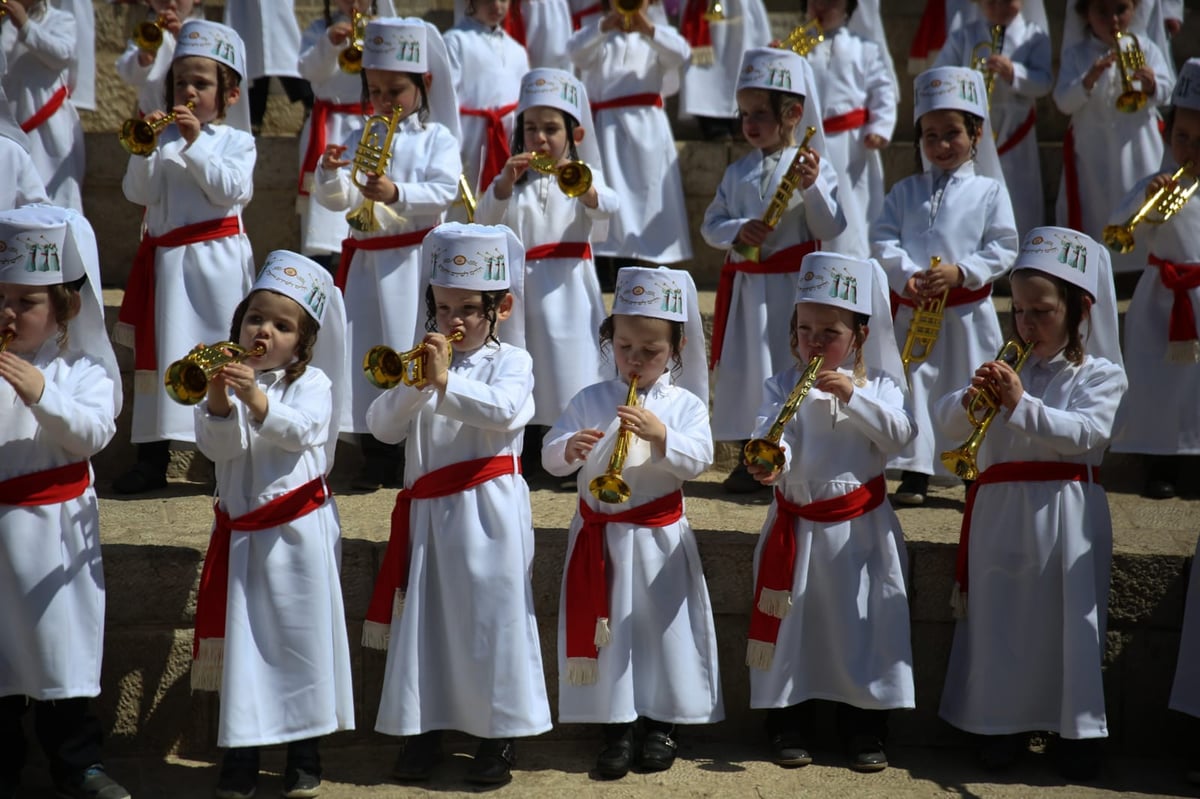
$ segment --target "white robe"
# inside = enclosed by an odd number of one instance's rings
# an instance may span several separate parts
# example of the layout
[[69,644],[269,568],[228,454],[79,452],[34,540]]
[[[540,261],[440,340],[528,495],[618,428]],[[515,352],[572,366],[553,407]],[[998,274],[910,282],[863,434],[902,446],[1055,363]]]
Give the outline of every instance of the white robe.
[[[973,733],[993,735],[1048,729],[1072,740],[1108,736],[1101,668],[1107,642],[1105,636],[1113,531],[1104,487],[1088,481],[997,482],[978,486],[971,529],[967,618],[956,625],[939,714],[953,725]],[[1017,461],[1045,461],[1100,465],[1126,379],[1122,368],[1108,361],[1087,356],[1081,366],[1072,365],[1060,354],[1048,362],[1033,354],[1020,374],[1025,393],[1011,414],[1000,413],[979,450],[978,462],[981,472],[992,464]],[[974,431],[962,406],[962,389],[940,398],[934,411],[940,430],[960,443]]]
[[[690,259],[692,255],[688,222],[676,146],[665,110],[651,106],[631,106],[604,110],[593,114],[606,177],[619,198],[620,207],[610,221],[608,238],[593,245],[596,255],[643,259],[662,266]],[[689,57],[690,47],[671,25],[656,21],[652,40],[639,33],[600,32],[600,17],[594,17],[571,37],[568,48],[593,104],[643,93],[662,93]]]
[[[883,212],[871,227],[872,253],[887,273],[891,292],[902,295],[906,281],[918,272],[928,270],[931,256],[940,256],[943,263],[958,263],[964,275],[964,288],[975,291],[1003,276],[1015,260],[1019,243],[1010,202],[1003,183],[975,174],[973,161],[967,161],[951,175],[934,215],[930,211],[935,176],[933,171],[913,175],[897,183],[887,195]],[[918,437],[889,462],[889,467],[928,474],[950,475],[941,464],[940,453],[959,445],[962,440],[948,437],[931,423],[930,409],[935,400],[967,382],[981,363],[994,359],[1004,341],[991,297],[975,303],[945,307],[940,333],[926,360],[910,367],[912,406],[917,421]],[[914,310],[902,305],[893,318],[898,347],[902,353]]]
[[162,43],[155,55],[155,59],[148,66],[142,66],[139,62],[140,49],[134,41],[130,40],[121,56],[116,60],[116,70],[119,77],[127,84],[137,89],[137,112],[147,115],[157,110],[168,110],[171,104],[168,98],[165,80],[173,59],[176,43],[174,35],[165,28],[162,32]]
[[[347,358],[356,365],[371,347],[382,343],[398,351],[408,350],[423,333],[426,315],[425,294],[429,276],[418,245],[377,251],[360,250],[353,256],[344,293],[347,314]],[[399,124],[393,141],[386,174],[399,187],[399,198],[394,204],[375,203],[375,216],[383,228],[377,233],[351,232],[356,239],[395,235],[435,227],[458,194],[458,183],[461,167],[457,142],[447,128],[437,123],[421,124],[414,113]],[[351,182],[349,167],[330,172],[317,166],[312,197],[327,208],[343,213],[359,206],[363,199],[360,190]],[[353,368],[350,383],[350,419],[343,419],[343,431],[365,434],[367,407],[381,392],[368,382],[361,369]],[[353,132],[344,142],[351,157],[360,139],[360,131]]]
[[[171,248],[158,248],[155,257],[155,317],[157,374],[135,377],[132,439],[134,443],[162,440],[194,441],[195,431],[192,409],[169,400],[161,378],[171,362],[185,356],[196,344],[228,340],[233,311],[248,292],[255,272],[250,242],[244,232],[232,236]],[[204,125],[196,141],[189,146],[173,125],[161,132],[158,147],[147,157],[131,156],[121,185],[127,200],[145,207],[144,223],[150,235],[161,236],[179,227],[232,216],[238,217],[252,196],[256,146],[251,135],[224,125]],[[119,328],[115,335],[128,345],[132,338]]]
[[[761,387],[770,376],[786,369],[791,360],[789,322],[793,310],[797,273],[753,274],[739,272],[735,275],[727,326],[713,394],[713,438],[719,441],[749,439],[762,400]],[[761,219],[796,152],[795,146],[781,149],[778,160],[764,158],[760,150],[753,150],[727,168],[713,200],[706,211],[700,231],[708,245],[729,251],[740,228],[752,219]],[[841,208],[837,175],[832,164],[822,158],[819,177],[810,188],[795,190],[783,218],[761,247],[763,257],[812,239],[825,240],[834,238],[846,228],[846,218]],[[742,256],[731,251],[728,258],[742,262]],[[764,186],[764,168],[772,170]]]
[[[868,709],[914,708],[915,704],[907,595],[907,555],[899,522],[888,500],[867,514],[846,522],[822,523],[799,519],[794,526],[796,558],[790,608],[782,620],[770,670],[750,669],[751,708],[782,708],[813,699],[833,700]],[[903,389],[883,373],[871,369],[867,386],[856,386],[848,404],[819,389],[812,389],[786,427],[782,438],[787,464],[777,486],[789,502],[801,505],[844,496],[883,473],[887,459],[917,434],[912,414],[904,407]],[[795,365],[767,380],[755,435],[765,435],[803,371]],[[763,546],[776,519],[777,504],[771,503],[754,557],[756,576]],[[852,369],[842,368],[843,373],[852,377]]]
[[[231,533],[218,745],[222,747],[260,746],[306,739],[355,728],[349,648],[339,574],[341,558],[340,524],[335,501],[330,495],[320,507],[289,523],[261,531]],[[260,425],[242,402],[232,397],[229,417],[209,415],[207,399],[193,409],[199,451],[215,462],[219,503],[235,519],[327,473],[326,441],[338,434],[331,418],[330,381],[324,373],[310,365],[299,379],[285,384],[282,370],[258,373],[257,382],[269,400],[268,413]]]
[[[749,49],[767,46],[772,37],[770,23],[763,0],[730,0],[722,3],[725,21],[709,23],[713,62],[705,64],[696,63],[694,59],[685,69],[680,92],[680,111],[685,114],[717,118],[732,118],[737,117],[736,88],[743,55]],[[681,2],[681,8],[686,8],[687,2]]]
[[[1200,363],[1171,360],[1168,340],[1170,316],[1175,294],[1163,286],[1158,268],[1147,265],[1140,278],[1125,316],[1124,345],[1125,366],[1131,383],[1119,410],[1112,451],[1167,455],[1200,455],[1200,401],[1163,402],[1165,397],[1192,398],[1200,397]],[[1171,263],[1200,266],[1200,197],[1194,197],[1162,225],[1142,224],[1135,229],[1136,240],[1144,242],[1147,251]],[[1148,178],[1138,182],[1118,205],[1111,219],[1113,223],[1124,223],[1145,201]],[[1195,319],[1200,320],[1200,287],[1188,291]]]
[[224,7],[223,23],[238,32],[245,45],[246,83],[265,76],[281,76],[300,77],[297,66],[301,35],[293,3],[286,0],[227,0]]
[[[566,723],[624,723],[642,716],[665,722],[693,724],[717,722],[724,718],[713,612],[694,534],[685,514],[678,522],[663,528],[647,528],[627,523],[607,525],[604,539],[611,642],[599,650],[597,684],[573,685],[566,680],[565,581],[559,607],[558,653],[559,673],[559,721]],[[696,478],[711,464],[713,450],[705,404],[690,391],[674,385],[666,372],[639,399],[667,428],[666,456],[652,456],[648,443],[632,437],[622,475],[632,490],[630,502],[620,505],[601,503],[588,492],[589,481],[606,469],[616,437],[615,407],[625,402],[629,385],[620,379],[594,384],[575,396],[564,414],[545,437],[542,452],[543,465],[550,474],[565,476],[577,470],[579,498],[600,512],[620,512],[679,490],[684,481]],[[587,427],[607,431],[585,462],[566,463],[565,450],[568,437]],[[577,513],[569,530],[568,561],[583,522]]]
[[1196,552],[1193,557],[1175,675],[1169,705],[1171,709],[1200,718],[1200,567],[1200,539],[1198,539]]
[[[7,60],[8,73],[0,77],[13,117],[22,124],[40,111],[67,81],[67,74],[76,46],[76,23],[73,15],[43,4],[41,12],[35,13],[19,31],[11,21],[0,27],[0,48]],[[53,204],[83,212],[82,187],[86,166],[83,130],[78,113],[71,102],[65,100],[60,108],[38,127],[28,132],[31,158],[37,169]]]
[[28,152],[17,142],[0,134],[0,174],[8,176],[0,185],[0,210],[9,210],[28,204],[50,202],[41,178],[31,161]]
[[[376,731],[408,737],[433,730],[454,729],[487,739],[537,735],[552,728],[530,580],[534,552],[533,526],[528,486],[518,472],[448,496],[413,501],[410,519],[409,575],[403,614],[393,620]],[[383,394],[371,406],[367,421],[372,434],[386,443],[406,442],[405,485],[409,487],[424,474],[464,461],[501,456],[520,457],[523,430],[533,413],[531,361],[525,350],[505,344],[488,344],[470,353],[455,352],[444,395],[401,385]]]
[[[592,259],[555,258],[526,261],[524,289],[525,347],[533,358],[535,411],[530,424],[549,426],[562,414],[571,398],[584,388],[603,379],[607,369],[599,351],[599,327],[607,314]],[[557,187],[555,177],[527,171],[528,180],[516,185],[509,200],[497,200],[491,189],[480,198],[475,221],[485,225],[504,224],[513,229],[527,249],[552,242],[589,242],[594,223],[608,219],[618,206],[616,194],[604,185],[598,169],[592,170],[599,201],[597,209],[590,209],[577,199],[567,198]]]
[[566,0],[519,0],[526,32],[526,48],[530,68],[553,68],[571,72],[573,68],[566,44],[573,31],[570,9]]
[[[1074,135],[1076,171],[1078,178],[1082,225],[1079,230],[1099,241],[1115,204],[1143,177],[1159,167],[1163,153],[1163,141],[1158,129],[1159,119],[1157,106],[1169,104],[1173,86],[1165,59],[1153,42],[1140,38],[1147,64],[1156,74],[1156,91],[1141,111],[1130,113],[1119,112],[1114,105],[1123,88],[1117,64],[1106,70],[1089,93],[1083,86],[1082,79],[1094,62],[1111,48],[1090,34],[1084,39],[1062,53],[1053,99],[1060,111],[1070,115],[1070,129]],[[1139,271],[1145,263],[1147,249],[1142,244],[1126,255],[1112,253],[1113,273]],[[1056,205],[1056,224],[1069,227],[1065,171]]]
[[[0,642],[0,696],[21,695],[43,700],[98,696],[104,635],[105,583],[101,558],[98,503],[94,489],[90,485],[80,497],[61,503],[36,506],[0,506]],[[31,360],[45,377],[45,389],[38,403],[26,407],[8,381],[0,379],[0,481],[89,459],[104,448],[115,434],[114,385],[101,363],[75,351],[61,355],[52,337]]]
[[[1006,29],[1000,53],[1013,61],[1014,78],[1012,85],[996,75],[990,102],[989,116],[998,149],[1006,145],[1034,108],[1036,100],[1048,94],[1053,87],[1052,54],[1049,34],[1019,14]],[[1044,209],[1044,193],[1035,125],[1013,148],[1000,156],[1000,162],[1016,216],[1018,231],[1023,234],[1032,228],[1046,224]],[[991,44],[991,23],[977,19],[950,35],[934,66],[973,66],[971,59],[973,49],[981,42]]]

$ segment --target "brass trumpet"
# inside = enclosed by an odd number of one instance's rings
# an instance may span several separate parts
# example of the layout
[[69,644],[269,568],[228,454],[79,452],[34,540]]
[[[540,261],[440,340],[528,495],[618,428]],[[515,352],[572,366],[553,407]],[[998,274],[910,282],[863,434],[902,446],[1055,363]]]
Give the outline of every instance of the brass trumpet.
[[[260,344],[249,350],[229,341],[197,347],[186,356],[170,364],[164,376],[164,383],[168,396],[176,402],[185,405],[195,405],[205,397],[210,380],[222,368],[231,363],[239,363],[253,357],[258,357],[266,353],[265,345]],[[232,354],[226,353],[228,349]]]
[[[977,393],[966,409],[967,415],[975,429],[966,442],[957,449],[943,452],[940,457],[945,467],[963,480],[974,480],[978,478],[977,456],[979,448],[1001,406],[997,394],[988,387]],[[1007,362],[1015,372],[1020,372],[1035,346],[1033,342],[1023,344],[1018,338],[1007,340],[994,360]]]
[[622,16],[622,29],[627,32],[633,29],[634,20],[640,12],[644,4],[644,0],[615,0],[614,9]]
[[814,19],[802,25],[794,28],[780,45],[781,49],[789,49],[798,55],[805,57],[825,40],[822,27],[818,20]]
[[134,30],[133,39],[139,50],[155,55],[161,47],[164,39],[164,30],[166,26],[166,18],[160,15],[154,21],[144,21],[138,24]]
[[[912,318],[901,355],[903,367],[911,387],[910,364],[924,362],[928,357],[939,335],[944,315],[944,309],[950,289],[946,289],[941,295],[922,299],[915,305]],[[939,264],[941,260],[940,256],[930,256],[930,270]],[[915,349],[920,346],[920,350]]]
[[464,206],[466,213],[467,221],[473,223],[477,202],[472,192],[464,174],[460,174],[459,183],[458,181],[460,200],[454,204],[460,203]]
[[[800,184],[800,168],[804,152],[816,131],[816,126],[808,126],[803,140],[782,178],[762,218],[763,223],[773,228],[779,223],[787,209],[793,194]],[[748,261],[759,262],[761,255],[761,246],[735,243],[732,248]]]
[[994,71],[987,68],[987,61],[993,55],[999,55],[1002,50],[1004,39],[1005,27],[999,24],[990,26],[991,40],[987,42],[979,42],[972,49],[970,60],[972,67],[983,74],[989,107],[996,76]]
[[[1195,192],[1200,183],[1200,179],[1195,179],[1186,190],[1178,184],[1184,174],[1192,169],[1192,162],[1188,162],[1172,174],[1168,184],[1159,189],[1145,201],[1141,207],[1122,225],[1107,225],[1103,231],[1103,240],[1108,247],[1118,253],[1124,254],[1132,251],[1135,245],[1134,228],[1143,221],[1149,224],[1162,224],[1181,209]],[[1149,216],[1152,212],[1157,213],[1155,217]]]
[[588,191],[592,184],[592,172],[584,161],[571,161],[559,167],[553,158],[547,154],[533,153],[530,159],[530,167],[541,174],[555,175],[558,188],[568,197],[574,198],[580,196]]
[[[589,491],[599,501],[614,504],[627,502],[631,496],[631,490],[621,474],[633,431],[621,426],[605,473],[594,478],[589,484]],[[629,388],[625,405],[630,406],[637,406],[637,387],[639,376],[634,374],[629,381]]]
[[357,74],[361,72],[367,22],[372,18],[353,8],[351,12],[351,18],[352,34],[348,46],[338,54],[338,63],[341,71],[351,74]]
[[[1114,104],[1119,111],[1133,113],[1143,108],[1148,100],[1148,94],[1139,87],[1134,86],[1134,73],[1146,64],[1144,51],[1140,47],[1140,42],[1136,34],[1125,34],[1118,30],[1114,32],[1114,45],[1121,76],[1123,91]],[[1132,43],[1128,48],[1123,47],[1124,38],[1129,38]]]
[[[391,148],[396,129],[403,114],[402,107],[396,106],[389,117],[381,114],[373,115],[367,119],[353,158],[350,178],[352,183],[361,189],[366,188],[366,183],[357,178],[359,173],[384,174],[391,154]],[[347,213],[346,218],[350,227],[361,232],[376,232],[382,228],[375,217],[373,200],[365,199],[358,207]],[[379,127],[385,128],[381,143]]]
[[11,341],[15,339],[15,332],[11,331],[5,331],[0,337],[0,353],[5,352]]
[[779,444],[785,427],[813,386],[824,361],[824,356],[819,354],[811,358],[806,368],[784,403],[777,417],[764,437],[751,440],[745,445],[743,454],[746,465],[757,465],[772,471],[781,470],[785,462],[785,456]]
[[[119,137],[121,144],[127,152],[133,155],[146,156],[156,149],[160,132],[167,126],[175,121],[176,114],[172,112],[153,122],[148,122],[143,119],[129,119],[124,122]],[[195,101],[189,101],[185,104],[189,110],[195,109]]]
[[[385,345],[377,345],[367,352],[363,360],[363,369],[367,380],[377,387],[383,389],[390,389],[402,383],[411,386],[422,384],[425,380],[426,349],[423,343],[407,351],[399,353]],[[456,331],[447,337],[448,343],[462,340],[464,336],[463,331]]]
[[726,21],[726,17],[721,0],[709,0],[709,1],[703,16],[708,23],[722,22]]

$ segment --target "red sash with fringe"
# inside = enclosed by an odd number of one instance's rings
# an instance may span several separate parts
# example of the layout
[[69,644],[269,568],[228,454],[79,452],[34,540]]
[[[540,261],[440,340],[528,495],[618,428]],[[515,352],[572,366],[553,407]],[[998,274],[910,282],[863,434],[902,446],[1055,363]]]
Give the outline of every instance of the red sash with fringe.
[[482,117],[486,123],[485,140],[485,153],[479,177],[478,187],[485,192],[492,181],[503,169],[511,154],[502,119],[517,108],[517,102],[495,108],[471,108],[460,106],[460,114],[464,116]]
[[555,242],[532,247],[525,252],[525,262],[544,259],[565,258],[592,259],[592,250],[589,242]]
[[640,106],[663,107],[663,99],[661,95],[656,93],[641,93],[599,101],[594,101],[590,104],[593,115],[600,111],[619,108]]
[[843,114],[824,119],[822,123],[823,129],[826,134],[837,133],[860,128],[868,122],[870,117],[869,109],[865,108],[857,108]]
[[[949,290],[945,305],[947,307],[966,305],[982,301],[990,297],[993,287],[989,284],[977,289],[967,289],[963,287],[954,287]],[[891,310],[893,319],[900,306],[916,307],[916,302],[908,297],[889,291]]]
[[1036,106],[1030,109],[1026,118],[1005,142],[997,147],[997,155],[1001,157],[1016,147],[1030,132],[1034,128],[1036,121]]
[[1169,319],[1169,342],[1192,342],[1198,339],[1193,305],[1188,292],[1200,286],[1200,264],[1178,264],[1170,262],[1151,254],[1148,258],[1148,263],[1158,268],[1159,276],[1163,286],[1173,293],[1173,301]]
[[715,55],[711,35],[710,24],[705,15],[708,9],[708,0],[687,0],[681,15],[680,26],[680,32],[691,47],[692,53],[692,63],[704,66],[713,63]]
[[90,484],[89,464],[86,460],[18,476],[0,481],[0,506],[37,506],[61,503],[81,496]]
[[59,110],[69,95],[69,88],[64,85],[59,88],[50,98],[44,106],[23,122],[19,126],[23,132],[29,133],[41,125]]
[[419,245],[433,227],[411,232],[393,235],[358,239],[353,237],[349,237],[343,240],[338,269],[334,281],[336,286],[344,292],[351,263],[355,254],[358,250],[375,251],[394,249]]
[[306,185],[307,178],[314,173],[327,145],[326,130],[330,114],[348,114],[361,115],[365,112],[363,105],[358,103],[337,104],[321,99],[315,99],[310,116],[309,137],[300,171],[298,191],[301,196],[308,196],[310,192]]

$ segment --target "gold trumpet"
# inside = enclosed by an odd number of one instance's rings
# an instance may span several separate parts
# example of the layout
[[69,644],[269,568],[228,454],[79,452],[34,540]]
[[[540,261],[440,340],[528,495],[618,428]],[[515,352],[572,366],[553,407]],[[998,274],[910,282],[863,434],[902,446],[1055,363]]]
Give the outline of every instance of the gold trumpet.
[[[783,176],[762,218],[763,223],[772,228],[779,223],[787,209],[793,194],[800,184],[800,170],[804,153],[816,130],[816,126],[807,126],[806,134],[790,164]],[[759,262],[761,255],[761,246],[735,243],[732,248],[748,261]]]
[[993,55],[999,55],[1002,50],[1004,39],[1005,27],[999,24],[990,26],[991,38],[990,42],[978,42],[972,50],[970,60],[972,67],[983,74],[989,107],[996,76],[994,71],[987,68],[987,60]]
[[338,63],[341,71],[351,74],[361,73],[366,30],[366,26],[371,17],[360,12],[355,8],[351,9],[351,19],[352,33],[348,46],[338,54]]
[[166,18],[160,15],[153,21],[144,21],[138,24],[134,30],[133,39],[139,50],[155,55],[161,47],[164,39],[164,30],[166,26]]
[[640,12],[644,4],[644,0],[615,0],[614,6],[616,11],[622,16],[622,29],[630,32],[633,28],[634,20]]
[[[916,303],[901,355],[903,367],[911,385],[911,376],[909,370],[911,364],[924,362],[928,357],[939,335],[944,315],[944,308],[949,295],[948,287],[941,295],[921,299]],[[930,270],[939,264],[941,260],[940,256],[930,256]],[[915,349],[920,346],[920,350]]]
[[[966,409],[969,420],[975,429],[965,443],[957,449],[943,452],[940,457],[945,467],[963,480],[974,480],[978,478],[977,456],[979,448],[1001,406],[997,394],[990,388],[985,388],[977,392]],[[1019,373],[1036,345],[1032,342],[1023,344],[1018,338],[1007,340],[994,360],[1007,362],[1015,372]]]
[[[1124,254],[1132,251],[1135,245],[1134,228],[1143,221],[1149,224],[1162,224],[1181,209],[1196,191],[1200,180],[1194,178],[1192,183],[1186,190],[1178,184],[1184,174],[1192,169],[1193,164],[1189,161],[1172,174],[1170,182],[1159,189],[1145,201],[1141,207],[1122,225],[1107,225],[1103,231],[1103,240],[1108,247],[1118,253]],[[1149,216],[1152,212],[1157,213],[1155,217]]]
[[743,454],[746,465],[757,465],[772,471],[781,470],[785,462],[785,456],[779,444],[785,427],[813,386],[824,361],[824,356],[819,354],[812,357],[797,383],[785,401],[776,419],[764,437],[751,440],[745,445]]
[[[365,189],[367,185],[358,178],[359,173],[384,174],[391,154],[392,141],[403,112],[402,107],[396,106],[389,117],[381,114],[373,115],[367,119],[353,158],[350,178],[352,183],[361,189]],[[376,232],[382,228],[375,217],[373,200],[365,199],[358,207],[347,213],[346,218],[350,227],[361,232]],[[381,138],[379,130],[382,126],[385,130]]]
[[164,376],[164,383],[167,393],[175,402],[185,405],[195,405],[205,397],[210,380],[222,368],[231,363],[239,363],[250,358],[263,355],[266,351],[265,345],[260,344],[249,350],[229,341],[197,347],[186,356],[170,364]]
[[705,20],[710,23],[723,22],[726,20],[723,4],[720,0],[709,0],[709,1],[703,16]]
[[[411,386],[422,384],[425,380],[426,351],[424,342],[407,351],[399,353],[385,345],[377,345],[367,352],[363,360],[363,369],[367,380],[377,387],[383,389],[390,389],[402,383]],[[464,335],[460,329],[447,336],[447,342],[454,342],[462,340]]]
[[571,161],[561,166],[557,165],[554,159],[549,154],[533,153],[530,159],[530,167],[541,174],[555,175],[558,188],[568,197],[574,198],[580,196],[588,191],[592,184],[592,172],[584,161]]
[[0,353],[5,352],[11,341],[15,339],[15,332],[11,331],[5,331],[0,337]]
[[[1144,52],[1140,47],[1140,42],[1136,34],[1125,34],[1117,29],[1114,33],[1114,45],[1121,76],[1123,91],[1114,104],[1122,112],[1133,113],[1143,108],[1148,100],[1148,94],[1139,87],[1134,86],[1134,72],[1147,64]],[[1125,38],[1129,38],[1132,42],[1128,48],[1122,46]]]
[[[125,150],[132,155],[146,156],[156,149],[160,132],[167,126],[175,121],[176,113],[172,112],[153,122],[135,118],[126,120],[123,124],[119,139]],[[195,108],[195,102],[189,100],[186,105],[190,111]]]
[[[622,425],[620,429],[605,473],[593,478],[589,484],[589,491],[599,501],[614,504],[625,503],[631,496],[631,490],[621,474],[632,435],[632,431]],[[631,376],[625,406],[637,406],[637,387],[639,375]]]
[[822,27],[818,20],[814,19],[802,25],[794,28],[780,45],[781,49],[788,49],[800,56],[807,57],[809,53],[825,40]]
[[458,181],[460,198],[458,202],[464,206],[466,213],[467,221],[473,223],[477,202],[472,192],[464,174],[460,174],[459,183]]

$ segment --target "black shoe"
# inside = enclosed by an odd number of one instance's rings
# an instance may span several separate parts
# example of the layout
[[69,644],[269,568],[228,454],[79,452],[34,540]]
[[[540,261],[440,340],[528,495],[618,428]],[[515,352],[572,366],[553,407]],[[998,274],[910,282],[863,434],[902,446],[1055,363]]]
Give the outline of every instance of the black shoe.
[[512,780],[511,769],[516,764],[515,745],[513,739],[482,739],[472,762],[468,768],[465,777],[467,782],[483,785],[502,785]]
[[115,479],[112,485],[114,491],[123,495],[134,495],[164,488],[167,484],[165,467],[160,469],[157,465],[148,462],[140,461],[129,470]]
[[221,770],[215,795],[219,799],[250,799],[255,795],[259,770],[259,751],[257,747],[233,748],[226,751],[221,764]]
[[851,768],[857,772],[871,773],[881,771],[888,767],[888,761],[884,749],[882,741],[876,736],[860,734],[852,737],[848,753],[851,759]]
[[648,730],[637,755],[637,763],[640,769],[651,772],[666,771],[673,765],[677,751],[677,744],[671,735],[674,725],[655,722],[648,722]]
[[1146,480],[1141,496],[1152,499],[1165,499],[1174,498],[1177,494],[1175,483],[1171,481],[1159,479],[1155,479],[1152,477]]
[[899,486],[893,496],[894,501],[899,504],[907,506],[919,506],[924,504],[928,491],[929,475],[904,470]]
[[984,768],[990,771],[1002,771],[1011,768],[1025,749],[1027,739],[1024,734],[979,736],[985,739],[979,749],[979,757]]
[[759,483],[749,472],[745,462],[740,462],[730,473],[723,482],[722,485],[726,493],[735,494],[750,494],[771,490],[769,486]]
[[606,745],[597,758],[595,769],[596,774],[605,779],[616,779],[624,777],[630,770],[633,760],[633,723],[606,725]]
[[[130,793],[107,775],[101,765],[97,764],[72,777],[63,780],[55,779],[56,796],[60,799],[130,799]],[[16,796],[14,784],[12,796]]]
[[1098,778],[1102,763],[1102,739],[1066,739],[1059,737],[1054,742],[1053,748],[1059,772],[1064,778],[1073,782],[1086,782]]
[[319,796],[321,785],[320,776],[300,768],[287,767],[285,771],[283,796],[287,799],[308,799]]
[[781,732],[772,736],[770,740],[774,763],[780,766],[789,768],[806,766],[812,763],[812,757],[804,744],[800,735],[795,732]]
[[392,776],[399,781],[426,781],[442,758],[441,731],[432,731],[407,738],[393,767]]

